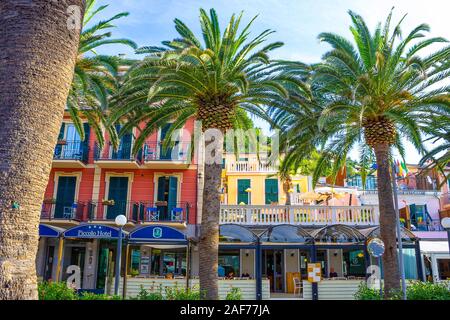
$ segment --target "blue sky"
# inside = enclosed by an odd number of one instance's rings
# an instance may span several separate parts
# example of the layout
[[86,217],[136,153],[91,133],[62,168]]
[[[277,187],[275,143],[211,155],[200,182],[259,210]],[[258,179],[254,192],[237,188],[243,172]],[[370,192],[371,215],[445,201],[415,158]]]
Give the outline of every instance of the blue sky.
[[[395,0],[287,0],[159,0],[98,0],[99,4],[109,3],[109,6],[99,18],[106,18],[122,11],[128,11],[130,15],[115,22],[114,38],[126,37],[134,40],[139,46],[150,45],[159,45],[161,41],[173,39],[177,34],[173,26],[173,18],[179,18],[196,32],[200,32],[198,20],[199,8],[209,9],[214,7],[218,13],[220,20],[223,26],[232,14],[244,11],[244,22],[257,15],[252,31],[255,35],[265,29],[271,29],[277,32],[270,36],[271,41],[281,41],[285,43],[283,47],[273,52],[272,57],[277,58],[297,60],[309,63],[319,61],[322,54],[330,48],[325,44],[319,43],[316,36],[321,32],[335,32],[350,38],[348,9],[350,9],[362,15],[372,30],[379,21],[383,21],[390,10],[394,5],[394,21],[400,19],[404,14],[408,14],[403,24],[403,29],[405,33],[419,24],[424,22],[429,24],[431,28],[430,36],[442,36],[450,40],[450,30],[448,20],[448,13],[450,9],[450,0],[444,0]],[[129,57],[133,57],[132,51],[122,46],[109,45],[103,48],[99,53],[108,54],[124,53]],[[408,163],[416,163],[421,157],[411,149],[406,159]]]

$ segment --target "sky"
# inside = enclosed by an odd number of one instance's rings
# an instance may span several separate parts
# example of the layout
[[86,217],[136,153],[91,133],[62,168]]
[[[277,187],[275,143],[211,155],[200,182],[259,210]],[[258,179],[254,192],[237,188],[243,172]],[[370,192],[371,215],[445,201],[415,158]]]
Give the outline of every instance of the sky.
[[[198,20],[200,7],[206,9],[215,8],[222,26],[225,24],[233,13],[244,12],[243,23],[258,15],[252,29],[252,34],[256,35],[266,29],[275,30],[268,40],[284,42],[284,46],[272,52],[271,58],[297,60],[308,63],[318,62],[323,54],[329,49],[328,45],[318,41],[317,37],[320,32],[335,32],[350,39],[349,25],[351,21],[347,10],[355,11],[363,17],[372,31],[378,22],[383,22],[392,7],[394,7],[393,23],[397,21],[406,14],[402,29],[405,34],[421,23],[428,23],[431,29],[430,36],[439,36],[450,39],[450,25],[448,15],[450,11],[450,0],[325,0],[185,0],[98,0],[98,4],[109,4],[109,6],[97,19],[104,19],[123,11],[129,12],[129,16],[116,21],[113,33],[114,38],[129,38],[136,42],[138,46],[159,45],[164,40],[170,40],[177,36],[173,21],[177,17],[192,29],[197,34],[201,33]],[[123,46],[109,45],[102,48],[98,53],[115,55],[120,54],[135,58],[132,50]],[[420,156],[407,141],[406,144],[407,152],[406,163],[418,163]],[[259,121],[255,121],[256,125],[263,128],[268,127]],[[353,157],[357,157],[356,152]]]

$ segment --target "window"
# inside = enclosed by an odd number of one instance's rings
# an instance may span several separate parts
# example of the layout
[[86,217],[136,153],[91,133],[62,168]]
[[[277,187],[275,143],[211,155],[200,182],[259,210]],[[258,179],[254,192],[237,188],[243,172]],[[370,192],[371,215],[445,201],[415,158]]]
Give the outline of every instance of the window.
[[244,204],[249,204],[249,192],[246,191],[249,187],[250,189],[251,181],[250,179],[239,179],[238,182],[238,190],[237,203],[239,204],[243,203]]
[[450,278],[450,259],[437,259],[438,273],[440,281],[441,280],[449,280]]
[[219,250],[218,273],[218,277],[239,277],[240,273],[240,250]]
[[172,249],[168,250],[152,249],[151,260],[151,275],[159,275],[161,276],[169,274],[176,275],[186,275],[186,254],[185,249]]
[[140,263],[141,255],[140,249],[132,249],[131,252],[131,256],[130,261],[131,259],[130,272],[132,274],[136,272],[139,273],[139,267]]
[[265,182],[265,204],[277,203],[278,201],[278,180],[276,179],[266,179]]

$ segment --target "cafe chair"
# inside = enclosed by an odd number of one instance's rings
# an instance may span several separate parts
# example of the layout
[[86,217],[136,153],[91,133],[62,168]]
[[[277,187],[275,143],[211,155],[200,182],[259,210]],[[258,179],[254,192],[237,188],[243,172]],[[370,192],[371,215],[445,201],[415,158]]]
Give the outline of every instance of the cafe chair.
[[295,277],[293,278],[294,286],[294,294],[296,294],[298,290],[298,293],[300,295],[302,295],[302,282],[299,278]]
[[171,212],[171,220],[174,221],[182,221],[183,215],[183,209],[181,208],[173,208]]
[[159,212],[157,208],[155,207],[150,207],[148,208],[147,209],[147,220],[150,222],[155,222],[159,221]]

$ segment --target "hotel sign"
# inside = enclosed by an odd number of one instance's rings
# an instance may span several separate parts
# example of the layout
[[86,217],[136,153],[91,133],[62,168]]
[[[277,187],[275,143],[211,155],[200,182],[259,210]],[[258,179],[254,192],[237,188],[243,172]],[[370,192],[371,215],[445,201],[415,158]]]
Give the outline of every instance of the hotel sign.
[[117,239],[119,234],[119,230],[115,228],[109,226],[103,225],[82,225],[69,229],[64,232],[64,237],[69,238],[94,239]]

